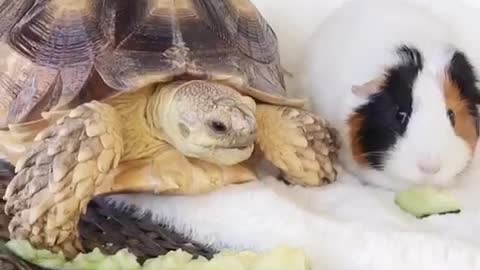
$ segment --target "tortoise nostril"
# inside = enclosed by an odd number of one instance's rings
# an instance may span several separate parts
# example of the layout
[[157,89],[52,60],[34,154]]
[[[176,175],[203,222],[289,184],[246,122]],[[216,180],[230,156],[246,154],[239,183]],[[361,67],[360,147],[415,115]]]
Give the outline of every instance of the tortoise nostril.
[[241,135],[246,136],[254,138],[256,134],[256,129],[249,128],[247,129],[243,129],[240,134],[243,134]]
[[181,123],[177,126],[179,126],[179,129],[182,136],[186,138],[190,136],[190,129],[183,123]]

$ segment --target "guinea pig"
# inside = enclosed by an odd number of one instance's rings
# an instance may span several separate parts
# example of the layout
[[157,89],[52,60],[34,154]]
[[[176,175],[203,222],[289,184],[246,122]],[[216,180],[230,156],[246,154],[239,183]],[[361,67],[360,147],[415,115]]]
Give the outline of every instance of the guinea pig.
[[455,31],[444,21],[425,10],[407,2],[380,0],[350,1],[332,13],[318,26],[305,49],[297,83],[311,100],[313,110],[326,119],[338,132],[341,145],[339,159],[344,168],[365,183],[393,190],[399,190],[422,184],[440,187],[448,187],[457,183],[458,176],[467,169],[471,162],[479,134],[479,115],[477,106],[480,99],[477,72],[467,51],[463,50],[461,44],[456,43]]

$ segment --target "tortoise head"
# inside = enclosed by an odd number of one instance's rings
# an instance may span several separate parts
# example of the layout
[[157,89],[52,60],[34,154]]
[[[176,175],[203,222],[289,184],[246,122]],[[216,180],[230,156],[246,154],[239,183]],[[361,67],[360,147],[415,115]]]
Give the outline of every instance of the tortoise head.
[[252,153],[256,137],[255,102],[252,98],[242,95],[234,89],[225,85],[209,81],[194,80],[192,81],[174,82],[165,86],[158,87],[149,105],[154,124],[157,128],[161,128],[167,139],[174,147],[188,157],[192,157],[224,165],[232,165],[249,158]]

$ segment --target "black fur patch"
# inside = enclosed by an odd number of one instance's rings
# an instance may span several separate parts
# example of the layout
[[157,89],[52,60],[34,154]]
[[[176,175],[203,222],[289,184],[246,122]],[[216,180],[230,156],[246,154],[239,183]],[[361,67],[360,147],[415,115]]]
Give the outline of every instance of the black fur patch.
[[460,94],[463,100],[465,100],[468,105],[468,108],[471,115],[476,121],[476,128],[477,136],[479,133],[479,114],[477,106],[480,102],[480,90],[477,85],[478,81],[475,71],[473,67],[465,55],[465,54],[459,51],[456,51],[451,59],[448,71],[448,74],[451,80],[457,85],[460,90]]
[[364,120],[363,124],[358,133],[359,139],[365,156],[370,166],[380,170],[384,168],[384,160],[388,151],[395,143],[398,137],[405,133],[412,110],[412,86],[418,74],[423,69],[423,58],[420,52],[415,48],[406,46],[402,46],[396,50],[400,58],[401,62],[387,70],[386,75],[386,80],[383,86],[383,90],[376,94],[371,96],[370,101],[366,104],[358,108],[356,112],[363,116]]

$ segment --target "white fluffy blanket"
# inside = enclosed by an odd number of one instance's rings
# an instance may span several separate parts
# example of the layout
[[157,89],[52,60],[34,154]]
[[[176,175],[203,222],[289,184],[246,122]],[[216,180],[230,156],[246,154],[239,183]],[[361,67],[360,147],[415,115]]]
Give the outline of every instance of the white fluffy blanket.
[[480,168],[476,173],[472,173],[460,188],[455,191],[463,206],[461,214],[455,215],[435,216],[419,220],[399,210],[393,201],[394,193],[358,185],[351,176],[343,174],[338,183],[322,188],[310,188],[288,187],[271,178],[266,178],[261,181],[237,186],[231,186],[213,193],[192,197],[158,197],[142,195],[133,196],[117,195],[115,201],[132,203],[143,209],[153,212],[158,220],[171,225],[177,230],[201,242],[209,244],[217,248],[225,248],[265,250],[284,244],[304,248],[312,262],[313,270],[343,270],[444,269],[480,269],[480,186]]
[[[172,225],[177,230],[195,239],[218,248],[254,249],[259,250],[269,249],[281,243],[304,248],[312,262],[313,270],[374,270],[413,269],[458,270],[480,269],[480,155],[476,156],[475,165],[465,177],[461,185],[454,191],[463,204],[462,213],[457,215],[435,216],[419,220],[403,212],[394,204],[394,193],[359,185],[354,177],[342,173],[337,183],[321,188],[288,187],[271,178],[266,178],[261,181],[237,186],[231,186],[209,194],[191,197],[162,197],[142,195],[118,195],[114,197],[117,203],[127,202],[147,211],[152,211],[157,219]],[[283,59],[288,69],[294,73],[297,61],[295,54],[324,16],[340,4],[343,0],[253,0],[271,23],[279,36]],[[471,48],[480,48],[474,41],[480,39],[479,29],[480,19],[477,0],[468,1],[477,6],[468,11],[460,6],[460,2],[449,0],[416,0],[422,5],[427,6],[453,23],[466,26],[458,30],[475,31],[465,37]]]

